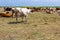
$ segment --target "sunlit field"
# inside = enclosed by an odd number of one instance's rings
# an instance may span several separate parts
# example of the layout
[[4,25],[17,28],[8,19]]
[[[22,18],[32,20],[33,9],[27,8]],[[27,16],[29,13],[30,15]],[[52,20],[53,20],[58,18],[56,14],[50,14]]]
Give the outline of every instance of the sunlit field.
[[[27,22],[21,22],[21,18],[19,16],[18,21],[17,25],[15,22],[16,22],[15,18],[9,17],[0,17],[0,40],[60,40],[60,16],[56,13],[52,14],[48,14],[43,12],[32,12],[34,13],[30,14],[29,15],[27,18]],[[1,11],[1,10],[0,9],[0,11]]]

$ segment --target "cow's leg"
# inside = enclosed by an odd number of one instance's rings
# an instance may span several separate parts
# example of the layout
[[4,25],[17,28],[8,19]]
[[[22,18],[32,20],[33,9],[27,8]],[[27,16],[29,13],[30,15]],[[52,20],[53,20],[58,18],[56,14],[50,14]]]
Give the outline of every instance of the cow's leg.
[[13,9],[12,11],[12,19],[14,17],[14,13],[15,13]]
[[22,18],[22,21],[20,22],[24,22],[24,17],[20,17]]
[[14,13],[12,13],[12,14],[12,19],[14,16],[13,17]]
[[27,22],[27,17],[25,15],[25,22]]
[[16,19],[16,23],[18,23],[18,13],[16,11],[15,15]]

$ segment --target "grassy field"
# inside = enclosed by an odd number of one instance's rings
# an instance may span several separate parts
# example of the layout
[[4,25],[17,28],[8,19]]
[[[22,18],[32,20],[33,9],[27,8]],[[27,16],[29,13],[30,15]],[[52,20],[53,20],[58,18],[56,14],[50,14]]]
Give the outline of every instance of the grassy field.
[[60,40],[60,16],[57,14],[49,14],[38,12],[33,12],[35,13],[31,14],[27,17],[27,22],[23,22],[23,23],[20,22],[21,20],[20,16],[18,19],[19,23],[16,24],[15,21],[16,21],[15,18],[10,18],[0,17],[0,40]]

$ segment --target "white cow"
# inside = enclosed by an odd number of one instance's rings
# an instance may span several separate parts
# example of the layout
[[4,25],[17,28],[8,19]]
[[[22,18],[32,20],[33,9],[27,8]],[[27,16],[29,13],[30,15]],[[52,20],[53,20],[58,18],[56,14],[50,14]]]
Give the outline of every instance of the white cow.
[[23,8],[12,8],[13,11],[11,12],[14,12],[14,13],[11,14],[13,15],[15,12],[16,17],[16,22],[17,20],[18,16],[17,18],[18,14],[20,14],[20,16],[22,19],[23,22],[25,17],[25,20],[28,15],[29,14],[30,14],[32,10],[31,9]]

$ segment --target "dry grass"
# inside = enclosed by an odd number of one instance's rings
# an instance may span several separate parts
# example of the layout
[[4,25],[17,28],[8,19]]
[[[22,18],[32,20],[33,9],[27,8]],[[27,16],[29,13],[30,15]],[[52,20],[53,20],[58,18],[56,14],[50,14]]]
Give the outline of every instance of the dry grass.
[[19,19],[19,23],[17,24],[15,24],[15,18],[7,18],[1,17],[0,20],[0,40],[60,40],[60,16],[56,14],[48,14],[37,12],[34,13],[29,15],[27,19],[29,21],[22,23],[20,23],[21,19],[19,17],[18,21]]

